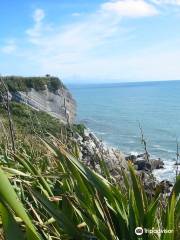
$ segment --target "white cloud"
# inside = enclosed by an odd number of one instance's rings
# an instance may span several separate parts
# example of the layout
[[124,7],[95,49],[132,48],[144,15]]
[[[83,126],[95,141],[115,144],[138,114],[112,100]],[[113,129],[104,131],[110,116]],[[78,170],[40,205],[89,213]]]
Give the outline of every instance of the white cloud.
[[108,38],[113,36],[119,29],[119,25],[121,18],[109,15],[108,16],[101,11],[97,12],[84,17],[83,20],[78,20],[71,24],[67,24],[62,26],[58,24],[52,27],[48,27],[51,25],[46,24],[41,21],[35,22],[33,27],[26,30],[26,32],[28,39],[34,46],[38,46],[38,50],[43,52],[43,55],[48,54],[56,56],[59,54],[65,56],[65,52],[69,57],[69,53],[80,55],[82,53],[86,54],[88,50],[89,51],[104,43]]
[[26,32],[29,36],[30,37],[30,41],[34,42],[37,37],[40,37],[42,29],[43,20],[45,17],[45,13],[43,9],[38,9],[40,8],[36,9],[35,10],[33,14],[34,26],[32,28],[28,29],[27,30]]
[[[52,74],[62,74],[66,76],[74,74],[78,74],[79,70],[74,68],[76,64],[88,62],[91,57],[97,55],[97,51],[104,48],[114,36],[118,35],[117,39],[122,35],[124,35],[127,30],[123,30],[120,24],[121,18],[113,15],[115,14],[106,14],[102,11],[98,11],[87,15],[83,15],[83,19],[76,18],[73,23],[69,24],[62,25],[57,23],[50,28],[48,23],[41,18],[41,21],[35,21],[33,26],[26,30],[26,38],[28,42],[32,45],[27,47],[22,51],[21,55],[26,59],[39,67],[39,71],[44,72],[48,72]],[[43,11],[43,12],[45,16],[45,12]],[[120,38],[119,42],[122,40]]]
[[[107,77],[105,78],[119,74],[119,65],[126,67],[122,56],[112,58],[113,53],[105,53],[112,48],[114,39],[119,50],[115,51],[115,55],[121,52],[121,42],[125,41],[129,36],[129,30],[123,28],[121,21],[123,17],[142,17],[153,16],[157,14],[157,10],[151,5],[142,0],[125,0],[123,1],[111,1],[101,4],[96,12],[87,15],[82,18],[78,18],[71,24],[62,25],[58,24],[49,29],[47,24],[44,20],[45,13],[42,8],[37,15],[37,10],[33,13],[34,19],[34,26],[30,28],[26,31],[28,41],[32,43],[31,49],[23,51],[24,58],[28,59],[39,67],[38,69],[40,73],[49,72],[47,73],[59,75],[63,74],[64,77],[69,77],[73,75],[81,75],[83,78],[88,76]],[[101,50],[104,57],[101,57]]]
[[81,16],[81,13],[77,12],[76,12],[72,13],[73,18],[74,17],[78,17]]
[[103,11],[120,15],[122,17],[145,17],[157,15],[158,13],[157,9],[151,4],[143,0],[118,0],[116,1],[112,1],[104,3],[101,7]]
[[8,41],[7,41],[6,45],[4,45],[1,49],[2,52],[6,54],[10,54],[15,52],[17,48],[16,43],[15,44],[14,40],[10,40]]
[[180,0],[151,0],[151,2],[152,2],[159,5],[179,5],[180,7]]
[[[95,12],[87,15],[82,18],[78,18],[71,24],[62,25],[56,24],[48,31],[48,25],[43,20],[45,13],[41,8],[42,14],[37,14],[37,9],[33,15],[42,15],[38,19],[34,18],[34,26],[26,31],[28,39],[33,45],[31,51],[25,51],[26,57],[37,63],[42,71],[47,71],[52,74],[59,74],[62,72],[66,76],[83,73],[83,71],[88,75],[94,74],[96,67],[94,64],[101,53],[102,49],[102,54],[112,47],[112,42],[115,38],[116,44],[118,41],[118,46],[129,36],[129,30],[122,27],[121,23],[122,17],[140,17],[153,16],[158,13],[153,6],[141,0],[127,0],[123,1],[110,1],[100,5],[98,10]],[[117,14],[113,14],[116,6],[118,10]],[[94,65],[94,71],[90,68]],[[101,61],[102,65],[105,61]],[[83,69],[80,70],[80,65]],[[101,69],[100,65],[98,69]],[[97,65],[98,67],[99,59]]]
[[37,9],[34,11],[33,18],[36,23],[40,22],[44,19],[45,15],[45,13],[43,9]]

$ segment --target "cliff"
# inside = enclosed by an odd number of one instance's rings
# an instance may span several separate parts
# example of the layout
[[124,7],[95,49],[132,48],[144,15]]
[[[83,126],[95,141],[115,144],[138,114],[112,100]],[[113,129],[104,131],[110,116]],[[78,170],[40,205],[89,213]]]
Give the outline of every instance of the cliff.
[[73,123],[75,119],[76,111],[76,103],[68,89],[64,85],[58,78],[47,76],[45,77],[17,77],[13,76],[9,77],[4,77],[3,79],[8,88],[10,95],[10,100],[18,102],[24,103],[39,111],[40,110],[46,112],[52,116],[58,118],[63,122],[66,123],[66,122]]

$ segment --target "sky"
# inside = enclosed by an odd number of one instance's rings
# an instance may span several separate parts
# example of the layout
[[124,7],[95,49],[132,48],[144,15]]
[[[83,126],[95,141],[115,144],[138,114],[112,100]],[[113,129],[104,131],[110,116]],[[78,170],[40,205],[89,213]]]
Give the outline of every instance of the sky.
[[49,74],[60,77],[64,82],[71,83],[87,83],[143,81],[168,80],[180,80],[180,0],[50,0],[2,0],[0,3],[0,75],[7,75],[36,76]]

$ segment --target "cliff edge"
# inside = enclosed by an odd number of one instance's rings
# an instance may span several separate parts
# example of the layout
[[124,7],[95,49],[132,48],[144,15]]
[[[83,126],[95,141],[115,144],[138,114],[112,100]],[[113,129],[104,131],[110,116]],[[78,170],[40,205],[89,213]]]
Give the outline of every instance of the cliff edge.
[[30,106],[38,111],[42,111],[46,112],[52,116],[60,119],[62,122],[67,123],[67,122],[72,123],[74,122],[76,114],[76,103],[71,94],[65,85],[61,81],[59,78],[53,77],[48,75],[44,77],[25,77],[11,76],[3,77],[4,82],[8,88],[10,94],[9,95],[10,100],[26,104]]

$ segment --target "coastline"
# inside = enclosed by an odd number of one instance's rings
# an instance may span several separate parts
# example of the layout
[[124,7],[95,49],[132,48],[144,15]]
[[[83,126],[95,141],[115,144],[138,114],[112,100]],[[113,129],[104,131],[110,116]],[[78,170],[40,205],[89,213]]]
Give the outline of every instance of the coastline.
[[[168,229],[164,222],[164,216],[168,217],[173,213],[174,222],[179,221],[174,210],[178,206],[179,194],[179,177],[174,185],[167,181],[158,182],[152,173],[152,168],[163,168],[163,163],[158,159],[150,163],[146,154],[139,154],[139,156],[131,155],[127,156],[117,149],[112,147],[101,140],[90,130],[86,128],[83,124],[63,124],[57,119],[46,113],[40,111],[36,111],[29,106],[19,103],[10,103],[14,120],[21,134],[16,140],[16,153],[15,155],[12,148],[8,145],[8,159],[5,150],[7,148],[2,147],[2,168],[1,172],[9,183],[9,188],[16,194],[15,189],[20,195],[19,200],[14,194],[15,204],[10,193],[3,201],[7,203],[7,213],[10,208],[15,213],[13,216],[22,217],[16,212],[16,208],[21,202],[25,212],[31,216],[37,230],[38,234],[42,233],[42,227],[53,218],[58,220],[49,223],[48,226],[52,227],[52,235],[59,239],[60,234],[68,236],[69,226],[75,226],[79,235],[74,235],[73,239],[84,239],[85,234],[96,239],[104,233],[103,239],[111,239],[112,229],[115,238],[121,238],[122,234],[126,237],[131,233],[130,229],[133,229],[130,239],[134,239],[135,230],[138,226],[147,227],[146,223],[139,225],[142,219],[142,213],[144,218],[150,221],[151,226],[156,227],[158,223],[162,224],[162,229]],[[60,221],[63,217],[70,220],[63,229]],[[4,193],[8,189],[4,183],[1,190],[1,197],[4,197]],[[40,217],[39,222],[29,206],[33,207]],[[117,230],[108,225],[106,216],[108,216],[113,226],[117,225]],[[171,227],[178,233],[179,225],[175,225]],[[8,171],[15,172],[16,175],[12,178]],[[150,213],[153,205],[153,216],[149,218],[149,211]],[[4,119],[8,118],[4,108]],[[44,230],[46,235],[49,233],[49,228]],[[132,216],[137,220],[132,224]],[[64,231],[58,234],[59,227]],[[125,230],[121,234],[118,229]],[[83,222],[83,229],[79,229]],[[72,239],[71,232],[68,239]],[[29,128],[33,122],[33,128]],[[9,162],[11,162],[11,168],[9,168]],[[28,192],[27,189],[27,179],[28,181]],[[162,212],[162,207],[166,211]],[[168,206],[172,206],[170,210]],[[43,213],[47,213],[46,217]]]
[[154,171],[159,171],[163,169],[164,165],[163,161],[159,159],[150,159],[149,163],[145,158],[144,152],[137,156],[130,154],[126,155],[122,152],[99,139],[93,131],[89,128],[85,128],[83,136],[78,135],[74,139],[77,143],[80,149],[80,155],[79,159],[92,169],[101,175],[103,175],[100,164],[99,159],[103,159],[110,173],[116,181],[121,182],[123,179],[122,175],[122,171],[128,172],[128,161],[135,167],[137,173],[140,177],[145,188],[147,193],[150,194],[155,190],[157,186],[162,186],[163,192],[168,193],[174,182],[167,179],[160,179],[156,177],[156,174],[154,174]]
[[140,140],[140,136],[138,126],[138,122],[141,122],[147,142],[148,151],[153,159],[157,159],[160,157],[164,163],[164,168],[153,172],[159,180],[167,179],[173,181],[175,177],[176,145],[176,140],[180,134],[179,113],[180,107],[178,101],[174,99],[179,99],[180,82],[177,81],[172,84],[169,82],[152,83],[150,84],[146,83],[120,84],[115,85],[111,84],[106,84],[97,86],[92,84],[75,87],[71,87],[70,89],[77,102],[78,121],[82,121],[102,140],[116,148],[128,155],[133,154],[132,151],[137,151],[137,155],[142,153],[143,149]]
[[[155,161],[156,163],[152,170],[154,176],[157,180],[158,182],[165,181],[174,182],[175,180],[175,172],[176,170],[175,159],[171,159],[169,160],[162,157],[161,158],[161,154],[155,155],[150,153],[150,159],[151,161]],[[89,127],[87,127],[87,130],[94,135],[103,143],[104,147],[116,150],[120,152],[124,155],[125,158],[128,158],[130,155],[130,159],[132,156],[135,160],[136,157],[138,161],[143,160],[142,155],[144,154],[143,151],[144,150],[140,151],[132,150],[134,151],[128,150],[130,151],[123,151],[120,147],[112,146],[111,143],[106,141],[100,137],[101,136]],[[86,126],[86,121],[84,124],[84,121],[78,121]],[[159,159],[161,163],[161,166],[157,166],[159,165],[158,163]]]

